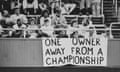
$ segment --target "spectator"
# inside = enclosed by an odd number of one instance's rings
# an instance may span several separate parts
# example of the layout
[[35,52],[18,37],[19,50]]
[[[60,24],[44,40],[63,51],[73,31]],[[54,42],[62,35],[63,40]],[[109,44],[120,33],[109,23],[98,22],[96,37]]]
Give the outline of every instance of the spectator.
[[64,5],[67,12],[67,14],[71,14],[73,11],[74,9],[75,11],[76,5],[75,3],[67,3]]
[[9,12],[7,10],[3,10],[2,16],[3,18],[10,17]]
[[[82,27],[83,31],[82,29],[83,32],[81,33],[86,37],[93,36],[94,33],[96,33],[95,30],[95,28],[92,22],[90,17],[85,17],[82,23],[83,26]],[[91,29],[93,30],[88,30]]]
[[89,8],[91,7],[92,1],[93,0],[81,0],[80,3],[80,9]]
[[0,12],[0,21],[2,18],[2,12]]
[[[9,23],[8,25],[5,20],[1,20],[0,23],[1,27],[4,28],[9,28],[7,29],[12,28],[13,24]],[[12,37],[11,36],[11,30],[3,30],[2,33],[1,37],[2,36],[4,38]]]
[[70,37],[74,38],[78,38],[81,37],[79,38],[83,37],[81,38],[85,37],[81,34],[82,30],[80,27],[82,27],[76,22],[78,21],[73,21],[71,25],[71,26],[70,30],[71,28],[69,35],[70,33]]
[[73,21],[71,25],[71,27],[75,28],[79,28],[79,25],[77,21]]
[[74,32],[78,30],[79,26],[77,22],[78,21],[72,21],[71,27],[70,25],[68,28],[67,34],[69,35]]
[[35,19],[33,18],[32,17],[30,24],[27,29],[29,29],[28,32],[28,37],[31,38],[37,38],[38,34],[37,32],[39,28],[35,23]]
[[46,9],[43,13],[42,17],[40,19],[41,28],[43,26],[47,26],[45,25],[50,26],[51,26],[51,19],[49,15],[49,13]]
[[5,20],[6,23],[10,23],[11,21],[9,13],[7,10],[3,10],[2,16],[2,20]]
[[59,10],[58,9],[56,13],[52,18],[52,24],[56,25],[54,26],[58,28],[59,28],[63,27],[61,28],[66,28],[67,27],[67,23],[66,20],[62,14],[61,16],[61,11]]
[[18,19],[16,24],[14,26],[13,24],[13,29],[16,29],[12,31],[14,32],[13,33],[12,36],[15,37],[20,38],[18,37],[23,37],[25,33],[24,32],[22,29],[25,29],[27,26],[26,25],[22,23],[21,19]]
[[20,9],[18,7],[17,9],[16,7],[15,12],[12,16],[11,14],[11,18],[12,22],[16,23],[18,19],[21,19],[23,23],[27,23],[27,20],[26,15],[20,13]]
[[64,3],[62,1],[61,5],[60,10],[61,8],[61,14],[63,15],[67,15],[67,13],[68,15],[67,10]]

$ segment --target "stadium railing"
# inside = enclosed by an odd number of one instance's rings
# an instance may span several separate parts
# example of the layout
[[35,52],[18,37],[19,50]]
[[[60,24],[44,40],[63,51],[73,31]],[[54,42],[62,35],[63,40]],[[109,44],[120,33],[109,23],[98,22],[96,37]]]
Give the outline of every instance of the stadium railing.
[[[37,31],[42,30],[42,31],[60,31],[60,30],[62,31],[65,30],[65,31],[82,31],[81,29],[64,29],[64,28],[59,28],[59,29],[47,29],[47,28],[46,29],[12,29],[12,28],[3,28],[3,29],[1,29],[1,31],[15,31],[15,30],[21,30],[21,31],[24,31],[24,36],[23,39],[25,38],[26,39],[26,33],[27,31],[31,31],[31,30],[34,31],[34,30],[37,30]],[[114,25],[114,23],[111,24],[110,28],[105,28],[105,29],[94,29],[94,31],[104,31],[107,37],[107,38],[110,38],[110,39],[120,39],[120,35],[117,34],[118,35],[118,37],[115,37],[113,33],[113,31],[119,31],[119,34],[120,34],[120,29],[112,29],[112,25]],[[85,31],[93,31],[93,29],[85,29]],[[1,36],[0,39],[4,39],[4,37],[3,38]],[[100,35],[98,34],[98,36],[101,36],[101,34]],[[107,32],[109,33],[107,34]],[[118,32],[117,33],[118,33]],[[97,34],[96,34],[97,35]],[[8,38],[9,39],[9,38]],[[28,39],[29,39],[29,38]]]

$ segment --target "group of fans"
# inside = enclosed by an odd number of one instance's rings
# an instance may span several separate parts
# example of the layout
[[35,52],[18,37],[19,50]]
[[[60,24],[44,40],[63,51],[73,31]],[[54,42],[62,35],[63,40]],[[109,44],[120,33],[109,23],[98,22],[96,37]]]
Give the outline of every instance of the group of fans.
[[[4,3],[2,4],[1,8],[5,8],[5,9],[1,11],[0,18],[0,37],[5,38],[33,38],[50,37],[64,38],[73,37],[80,37],[82,38],[87,37],[94,36],[97,34],[94,26],[91,19],[91,15],[97,16],[101,15],[101,0],[62,0],[49,0],[51,1],[45,0],[13,0],[13,2],[17,3],[21,3],[20,4],[16,4],[11,8],[15,7],[12,11],[12,8],[11,10],[4,7]],[[65,20],[65,15],[72,15],[76,14],[84,17],[81,24],[79,24],[77,20],[72,20],[72,24],[68,24],[66,18]],[[35,15],[36,14],[41,16],[39,21],[41,22],[37,23],[35,18],[33,18],[31,17],[28,21],[27,15]],[[10,0],[0,0],[2,1],[12,1]],[[14,11],[13,13],[11,12]],[[8,2],[10,3],[12,2]],[[29,2],[31,3],[28,3]],[[90,29],[92,30],[89,30]]]

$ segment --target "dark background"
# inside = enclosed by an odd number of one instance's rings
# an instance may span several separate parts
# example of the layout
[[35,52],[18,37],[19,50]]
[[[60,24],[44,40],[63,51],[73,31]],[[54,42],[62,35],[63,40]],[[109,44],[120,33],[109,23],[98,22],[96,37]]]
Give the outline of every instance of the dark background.
[[54,67],[50,68],[36,67],[32,67],[28,68],[30,67],[25,68],[21,67],[23,68],[18,67],[20,68],[11,67],[13,68],[0,68],[0,72],[120,72],[120,69],[118,68],[113,68],[99,67],[69,67],[65,66],[67,67]]

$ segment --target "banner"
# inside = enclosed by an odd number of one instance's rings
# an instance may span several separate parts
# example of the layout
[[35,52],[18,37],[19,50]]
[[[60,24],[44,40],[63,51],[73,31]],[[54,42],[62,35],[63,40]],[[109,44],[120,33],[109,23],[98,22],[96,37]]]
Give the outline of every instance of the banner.
[[101,38],[47,38],[43,39],[43,62],[44,66],[61,66],[69,64],[81,66],[107,66],[107,38],[103,38],[105,37]]

